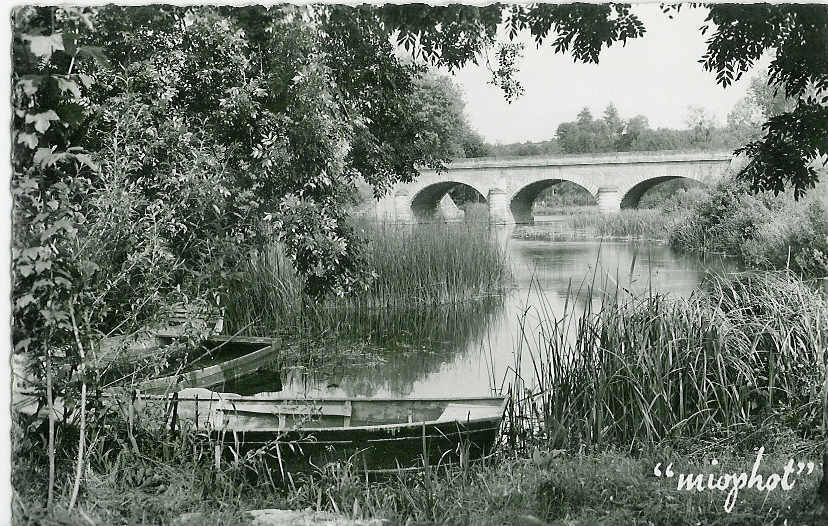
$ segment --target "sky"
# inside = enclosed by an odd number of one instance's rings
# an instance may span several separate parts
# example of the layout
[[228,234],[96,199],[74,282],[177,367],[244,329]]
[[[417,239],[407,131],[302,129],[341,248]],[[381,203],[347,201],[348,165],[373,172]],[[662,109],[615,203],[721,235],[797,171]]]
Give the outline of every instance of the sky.
[[715,83],[715,75],[704,71],[698,61],[706,51],[705,38],[698,29],[703,25],[707,9],[691,9],[687,5],[671,20],[661,12],[658,4],[635,5],[633,10],[641,19],[647,30],[643,38],[629,40],[624,48],[618,43],[602,51],[599,64],[575,64],[570,54],[555,54],[548,41],[539,50],[527,34],[521,39],[526,43],[518,77],[526,91],[515,103],[507,103],[500,89],[487,83],[491,76],[485,66],[470,65],[455,73],[454,78],[463,89],[469,123],[490,143],[505,143],[552,139],[560,122],[572,121],[584,106],[590,107],[594,116],[599,116],[610,102],[616,104],[622,119],[641,114],[647,117],[651,127],[684,128],[689,105],[705,107],[722,125],[735,103],[745,95],[751,77],[767,66],[767,57],[737,83],[725,89]]

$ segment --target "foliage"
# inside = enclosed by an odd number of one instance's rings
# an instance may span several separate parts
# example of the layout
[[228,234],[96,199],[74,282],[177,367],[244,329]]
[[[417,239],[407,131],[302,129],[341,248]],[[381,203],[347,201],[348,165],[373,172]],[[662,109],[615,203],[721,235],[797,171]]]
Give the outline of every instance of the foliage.
[[515,360],[531,360],[536,375],[521,382],[530,391],[536,404],[522,410],[538,413],[541,430],[555,447],[570,448],[581,443],[632,448],[657,444],[665,440],[690,437],[716,440],[734,436],[739,428],[758,425],[769,416],[806,434],[816,435],[821,417],[821,387],[824,376],[820,355],[825,336],[825,306],[820,296],[795,277],[782,273],[748,273],[741,275],[710,277],[704,289],[690,298],[674,300],[660,296],[628,297],[624,287],[608,292],[599,311],[580,314],[579,319],[542,317],[539,324],[524,318],[522,342]]
[[730,254],[737,257],[751,268],[766,269],[788,269],[805,278],[820,278],[828,275],[825,255],[828,251],[828,225],[824,201],[825,189],[822,184],[805,201],[797,202],[790,193],[775,197],[768,194],[751,195],[746,182],[726,181],[703,193],[701,198],[689,203],[682,220],[676,221],[670,232],[670,245],[682,250]]
[[486,64],[491,74],[491,78],[489,84],[499,87],[502,91],[506,100],[510,103],[521,96],[525,91],[522,85],[516,77],[517,73],[519,69],[517,64],[522,59],[523,53],[523,44],[513,43],[501,43],[497,43],[497,48],[495,54],[497,61],[497,67],[492,66],[487,58]]
[[626,120],[622,119],[614,105],[610,103],[604,111],[603,117],[599,119],[593,117],[589,108],[583,108],[575,121],[561,123],[557,129],[556,138],[564,153],[590,153],[605,152],[710,149],[733,147],[738,144],[738,137],[728,128],[717,127],[715,122],[703,108],[695,107],[688,108],[687,129],[674,129],[660,128],[656,130],[651,129],[646,117],[639,115]]
[[520,143],[500,144],[487,144],[486,146],[492,156],[497,157],[512,157],[544,155],[553,155],[563,153],[557,139],[553,138],[545,141],[534,142],[528,141]]
[[739,100],[727,117],[727,124],[729,129],[742,140],[754,140],[760,138],[762,123],[772,117],[791,111],[795,108],[796,101],[787,97],[783,90],[776,91],[768,85],[769,77],[767,72],[762,72],[752,78],[746,96]]
[[753,239],[749,239],[741,249],[741,256],[752,268],[788,268],[805,277],[828,277],[828,211],[823,202],[810,198],[799,205],[790,202],[760,225]]
[[[175,230],[185,218],[172,203],[137,190],[139,183],[132,177],[142,162],[140,149],[148,144],[140,112],[120,114],[123,106],[99,114],[110,126],[106,143],[93,155],[74,142],[90,120],[88,95],[97,80],[89,74],[103,59],[98,49],[82,45],[92,25],[92,15],[85,9],[22,8],[14,13],[15,30],[13,83],[16,112],[12,183],[14,225],[12,269],[13,273],[13,339],[16,351],[30,356],[31,372],[41,379],[55,374],[55,397],[78,392],[84,383],[94,378],[97,371],[84,371],[84,353],[94,356],[103,337],[135,333],[155,316],[160,308],[181,297],[175,287],[182,262],[170,249]],[[192,177],[198,167],[189,158],[181,177]],[[35,386],[44,401],[46,384]],[[48,122],[31,116],[49,114]],[[56,25],[62,30],[48,33],[47,29]]]
[[419,134],[420,140],[426,143],[428,151],[441,158],[483,157],[487,152],[485,144],[477,133],[472,130],[465,114],[465,104],[460,88],[450,77],[433,73],[426,73],[416,80],[412,95],[418,118],[424,125]]

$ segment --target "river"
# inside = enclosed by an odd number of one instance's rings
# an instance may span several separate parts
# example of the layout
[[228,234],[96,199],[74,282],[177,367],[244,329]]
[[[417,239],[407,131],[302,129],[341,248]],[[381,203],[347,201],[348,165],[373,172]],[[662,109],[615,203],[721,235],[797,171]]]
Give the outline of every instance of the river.
[[[280,364],[282,393],[300,396],[364,396],[368,397],[465,396],[485,396],[504,383],[514,369],[522,317],[530,335],[538,319],[551,314],[559,318],[567,305],[578,314],[591,305],[594,311],[600,306],[602,294],[665,294],[686,296],[692,293],[707,272],[721,272],[727,265],[721,261],[702,261],[697,257],[679,254],[663,244],[639,241],[537,241],[515,238],[511,227],[505,227],[495,233],[506,248],[515,284],[506,294],[426,312],[404,313],[409,329],[392,337],[370,336],[372,348],[381,350],[379,360],[348,360],[322,372],[309,372],[308,368]],[[224,387],[245,394],[267,390],[267,375],[259,375],[254,380]],[[531,377],[531,362],[525,359],[521,370],[527,378]],[[548,224],[540,224],[532,228],[553,228]]]

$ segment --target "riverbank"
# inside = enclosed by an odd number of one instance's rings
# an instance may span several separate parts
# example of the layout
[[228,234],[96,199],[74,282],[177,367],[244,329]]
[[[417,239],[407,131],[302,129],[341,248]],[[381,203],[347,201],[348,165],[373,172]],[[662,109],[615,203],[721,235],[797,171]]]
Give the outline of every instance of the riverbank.
[[[565,241],[583,239],[625,240],[642,240],[666,243],[674,221],[669,215],[654,209],[638,209],[623,210],[618,213],[609,215],[600,214],[596,207],[575,207],[564,210],[564,214],[549,216],[536,216],[535,226],[516,226],[513,238],[542,241]],[[554,217],[554,221],[547,221]]]
[[[708,188],[695,188],[680,190],[653,209],[625,209],[615,214],[601,215],[595,206],[565,206],[560,209],[536,209],[536,226],[515,228],[515,238],[551,241],[583,239],[629,240],[634,239],[667,243],[673,248],[682,252],[731,256],[748,268],[760,270],[790,270],[804,279],[816,279],[828,276],[828,183],[823,182],[798,201],[786,192],[776,197],[770,193],[752,194],[746,184],[730,180]],[[540,223],[547,219],[538,215],[554,213],[554,222]]]
[[[759,451],[742,452],[716,451],[686,453],[666,448],[632,456],[623,451],[614,451],[555,454],[540,450],[534,454],[501,457],[489,465],[417,476],[404,476],[374,483],[346,470],[329,470],[310,481],[298,481],[292,486],[251,481],[240,472],[213,473],[167,463],[163,467],[140,459],[133,460],[117,481],[98,473],[87,474],[88,485],[79,511],[47,517],[39,507],[15,499],[17,524],[149,524],[148,517],[154,517],[154,524],[172,524],[182,513],[203,512],[202,525],[227,526],[245,525],[244,510],[268,508],[323,510],[354,518],[382,518],[392,525],[488,525],[561,526],[603,524],[621,526],[638,524],[707,525],[736,525],[821,524],[823,509],[817,497],[819,465],[810,473],[807,463],[815,460],[814,443],[801,443],[773,449],[767,445],[757,466],[764,483],[774,474],[781,479],[791,459],[795,472],[787,477],[784,488],[780,480],[772,488],[744,487],[735,492],[731,509],[726,511],[734,483],[719,482],[723,474],[751,476]],[[703,475],[703,490],[678,489],[680,475]],[[797,474],[799,461],[806,462],[806,469]],[[712,474],[714,490],[707,485]],[[674,476],[665,474],[669,464]],[[715,489],[717,482],[726,489]]]
[[[39,445],[15,440],[14,484],[17,524],[144,524],[153,516],[155,523],[168,524],[185,511],[206,513],[205,524],[244,524],[242,510],[266,508],[317,509],[358,517],[384,518],[396,524],[691,524],[814,524],[822,512],[815,495],[821,472],[821,367],[817,358],[825,343],[826,303],[793,276],[777,273],[747,273],[717,278],[703,286],[698,295],[682,301],[659,296],[606,298],[600,311],[542,317],[524,326],[515,360],[532,360],[538,375],[512,384],[517,402],[507,417],[499,454],[487,464],[367,481],[345,464],[322,466],[314,477],[282,480],[279,474],[263,468],[256,456],[214,468],[211,448],[196,435],[142,432],[131,446],[124,415],[110,415],[105,433],[90,441],[78,509],[47,518],[40,511],[46,484],[44,451]],[[778,479],[772,488],[743,487],[727,512],[727,491],[718,489],[677,489],[681,473],[725,486],[744,472],[748,478],[755,466],[766,482],[775,472]],[[69,426],[59,436],[58,473],[71,473],[77,440]],[[73,485],[70,476],[56,479],[56,509],[66,509]],[[796,472],[781,483],[790,460]],[[576,333],[574,341],[566,337],[567,326]]]

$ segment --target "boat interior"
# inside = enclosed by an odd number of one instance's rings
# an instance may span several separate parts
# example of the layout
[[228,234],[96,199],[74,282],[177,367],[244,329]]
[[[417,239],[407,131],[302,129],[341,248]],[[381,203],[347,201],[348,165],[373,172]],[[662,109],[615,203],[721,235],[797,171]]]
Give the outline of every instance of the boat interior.
[[180,419],[198,422],[199,426],[209,424],[213,427],[224,427],[236,429],[289,429],[294,427],[311,428],[349,427],[428,422],[460,421],[482,419],[501,419],[506,401],[499,397],[464,398],[460,399],[364,399],[360,398],[300,399],[281,397],[276,393],[264,393],[253,396],[242,396],[230,393],[218,393],[202,388],[183,389],[178,393],[177,410]]

